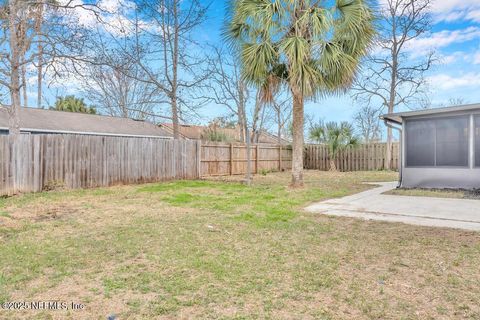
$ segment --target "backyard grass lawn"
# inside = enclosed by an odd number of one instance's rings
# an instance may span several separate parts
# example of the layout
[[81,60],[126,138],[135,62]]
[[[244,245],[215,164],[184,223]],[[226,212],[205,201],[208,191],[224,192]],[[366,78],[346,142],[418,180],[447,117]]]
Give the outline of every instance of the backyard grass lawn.
[[387,172],[336,173],[307,171],[305,189],[288,189],[289,173],[271,173],[265,176],[256,176],[252,188],[230,181],[185,181],[73,191],[57,191],[0,199],[0,302],[57,300],[85,304],[82,311],[0,311],[1,319],[104,319],[112,313],[120,319],[160,319],[197,318],[248,319],[252,318],[293,319],[480,319],[480,233],[324,216],[303,212],[302,208],[309,202],[355,193],[370,188],[361,181],[393,181],[397,176]]

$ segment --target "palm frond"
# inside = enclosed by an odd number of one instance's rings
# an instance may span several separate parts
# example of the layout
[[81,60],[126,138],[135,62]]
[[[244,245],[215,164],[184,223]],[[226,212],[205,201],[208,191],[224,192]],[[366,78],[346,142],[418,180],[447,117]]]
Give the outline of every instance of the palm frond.
[[268,76],[268,72],[275,63],[276,61],[277,54],[270,42],[264,42],[262,43],[246,43],[244,44],[241,52],[243,76],[247,82],[259,85],[263,84]]
[[329,151],[329,155],[331,159],[336,159],[338,153],[350,147],[356,147],[359,143],[359,139],[356,135],[352,124],[348,122],[343,122],[339,123],[335,122],[328,122],[326,123],[320,122],[310,128],[310,138],[318,143],[325,144]]
[[[232,5],[230,20],[223,37],[229,41],[234,42],[241,60],[244,77],[250,82],[262,87],[267,83],[272,83],[272,79],[281,79],[285,84],[299,87],[304,97],[311,97],[320,93],[340,92],[350,86],[359,68],[359,61],[366,52],[374,34],[373,15],[365,0],[337,0],[333,9],[325,7],[325,3],[307,0],[237,0]],[[286,70],[281,77],[273,76],[275,65],[284,65]]]

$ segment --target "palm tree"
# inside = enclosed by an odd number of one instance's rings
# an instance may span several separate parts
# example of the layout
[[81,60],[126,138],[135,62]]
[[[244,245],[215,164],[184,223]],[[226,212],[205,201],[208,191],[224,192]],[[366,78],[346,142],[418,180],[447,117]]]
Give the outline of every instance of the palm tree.
[[76,112],[81,113],[96,114],[96,109],[93,107],[88,107],[82,98],[78,98],[73,95],[68,95],[64,97],[57,97],[57,99],[54,106],[49,109],[60,111]]
[[373,16],[367,4],[367,0],[336,0],[332,7],[325,7],[328,2],[317,0],[234,0],[231,9],[231,15],[225,34],[226,39],[232,44],[239,54],[243,76],[247,82],[262,89],[264,101],[269,101],[275,92],[284,85],[292,92],[293,108],[293,147],[292,186],[303,186],[303,152],[304,100],[328,93],[343,91],[350,86],[358,69],[360,59],[365,55],[374,35]]
[[353,125],[347,122],[342,122],[339,124],[335,122],[321,123],[313,126],[310,130],[310,138],[318,143],[325,144],[328,148],[330,164],[330,171],[337,171],[335,162],[340,152],[350,147],[357,147],[360,141],[354,132]]

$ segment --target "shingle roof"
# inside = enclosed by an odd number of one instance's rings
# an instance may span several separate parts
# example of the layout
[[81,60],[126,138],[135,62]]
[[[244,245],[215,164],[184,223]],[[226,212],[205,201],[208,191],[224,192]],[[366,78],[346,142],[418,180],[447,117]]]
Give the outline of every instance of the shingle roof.
[[[198,140],[202,139],[202,135],[208,127],[206,126],[195,125],[185,124],[180,124],[179,128],[179,132],[181,137],[187,139]],[[278,140],[277,136],[265,131],[261,131],[258,138],[259,143],[272,144],[277,144]],[[224,133],[230,139],[234,141],[240,141],[240,132],[238,128],[217,128],[218,131]],[[173,134],[173,124],[169,123],[160,124],[163,128]],[[290,142],[283,138],[281,139],[283,144],[287,144]]]
[[402,123],[403,119],[404,118],[420,116],[428,115],[443,114],[448,113],[465,112],[479,110],[480,112],[480,104],[470,104],[466,105],[462,105],[437,108],[419,110],[404,112],[392,113],[383,115],[379,118],[386,120],[388,120],[399,123]]
[[[71,133],[95,135],[157,137],[170,138],[173,136],[168,132],[151,123],[144,121],[139,121],[125,118],[97,115],[31,108],[20,108],[20,126],[22,131],[35,132],[58,133]],[[7,107],[0,107],[0,129],[8,129],[9,118]]]

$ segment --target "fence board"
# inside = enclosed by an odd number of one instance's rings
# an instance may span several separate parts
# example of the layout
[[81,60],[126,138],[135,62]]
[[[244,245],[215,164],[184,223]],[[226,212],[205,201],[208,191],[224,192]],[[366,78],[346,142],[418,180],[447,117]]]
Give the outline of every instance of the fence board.
[[200,177],[198,158],[199,142],[195,141],[176,141],[151,138],[109,137],[78,135],[45,135],[20,135],[17,145],[14,149],[12,137],[5,135],[0,136],[0,195],[11,194],[17,192],[35,192],[47,189],[54,186],[63,186],[67,188],[86,188],[119,184],[149,182],[174,179],[195,179]]
[[[201,146],[201,176],[235,175],[245,174],[247,170],[247,148],[245,144],[206,143]],[[291,161],[292,151],[290,147],[284,146],[260,144],[252,144],[250,148],[250,153],[253,173],[257,173],[263,170],[272,171],[279,171],[291,168]]]
[[[199,141],[169,140],[150,138],[110,137],[60,134],[62,135],[20,135],[18,147],[14,148],[12,138],[6,135],[0,135],[0,195],[11,194],[17,192],[36,192],[55,186],[63,186],[67,188],[87,188],[120,184],[150,182],[177,179],[196,179],[203,176],[236,175],[245,174],[247,167],[247,147],[242,144],[203,143]],[[355,149],[349,149],[342,152],[336,162],[339,171],[379,170],[384,168],[386,144],[379,143],[372,145],[362,145]],[[292,167],[292,149],[287,146],[253,144],[250,149],[253,172],[288,170]],[[304,158],[306,169],[329,170],[329,160],[327,147],[323,145],[306,145]],[[397,143],[392,146],[393,151],[392,168],[397,170],[399,162],[398,155],[399,147]]]
[[[371,144],[363,144],[354,148],[349,148],[341,152],[335,162],[338,170],[341,171],[357,171],[380,170],[385,169],[386,157],[386,143],[373,143]],[[307,169],[323,170],[324,171],[329,170],[329,163],[330,159],[328,153],[328,148],[324,145],[308,145],[305,147],[304,166]],[[392,148],[392,155],[391,170],[398,170],[399,162],[399,143],[393,143]]]

